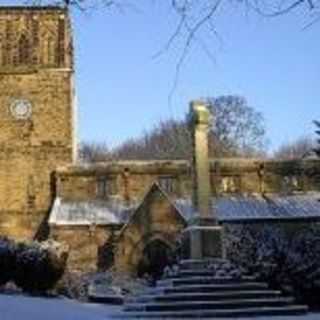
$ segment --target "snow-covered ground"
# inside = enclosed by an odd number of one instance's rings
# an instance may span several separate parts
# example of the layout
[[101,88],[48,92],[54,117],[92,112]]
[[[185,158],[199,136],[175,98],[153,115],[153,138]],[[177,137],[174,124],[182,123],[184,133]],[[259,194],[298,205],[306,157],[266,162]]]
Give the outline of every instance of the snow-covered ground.
[[[93,304],[84,304],[69,300],[61,299],[50,299],[31,297],[12,295],[6,295],[0,294],[0,320],[106,320],[110,319],[110,315],[118,310],[120,308],[103,305]],[[275,317],[259,317],[258,320],[320,320],[320,314],[313,314],[311,313],[305,316]],[[238,317],[237,320],[241,320]]]
[[95,304],[83,304],[75,301],[64,299],[56,299],[52,298],[48,299],[44,298],[30,297],[10,295],[0,295],[0,320],[108,320],[108,315],[113,312],[115,307]]

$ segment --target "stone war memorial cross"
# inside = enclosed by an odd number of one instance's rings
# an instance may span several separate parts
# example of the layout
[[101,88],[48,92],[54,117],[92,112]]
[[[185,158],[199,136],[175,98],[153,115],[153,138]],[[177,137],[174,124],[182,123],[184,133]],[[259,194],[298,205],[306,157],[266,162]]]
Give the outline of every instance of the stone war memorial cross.
[[199,100],[195,100],[190,103],[189,122],[192,136],[193,150],[192,168],[193,184],[193,209],[195,212],[195,216],[188,221],[188,226],[185,230],[183,236],[184,241],[183,250],[183,258],[188,259],[199,259],[224,258],[225,256],[223,245],[223,228],[217,224],[216,212],[213,205],[212,200],[210,177],[209,148],[208,145],[208,135],[211,119],[211,114],[206,103]]

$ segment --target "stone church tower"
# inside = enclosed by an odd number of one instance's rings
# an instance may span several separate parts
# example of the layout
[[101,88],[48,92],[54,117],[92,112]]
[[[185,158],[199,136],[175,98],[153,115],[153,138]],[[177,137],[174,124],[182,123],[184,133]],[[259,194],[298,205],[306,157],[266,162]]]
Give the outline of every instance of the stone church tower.
[[40,234],[54,195],[54,172],[56,167],[73,162],[75,155],[74,120],[73,99],[74,95],[73,80],[73,60],[71,30],[68,13],[65,9],[52,7],[0,7],[0,234],[23,238],[32,238]]

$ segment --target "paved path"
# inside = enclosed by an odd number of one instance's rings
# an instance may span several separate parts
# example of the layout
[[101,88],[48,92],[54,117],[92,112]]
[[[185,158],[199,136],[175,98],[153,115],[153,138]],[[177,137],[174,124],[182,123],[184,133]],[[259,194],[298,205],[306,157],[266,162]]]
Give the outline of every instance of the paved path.
[[[0,320],[106,320],[110,319],[109,315],[119,308],[95,304],[85,304],[70,300],[60,299],[51,299],[9,295],[4,295],[0,294]],[[305,316],[291,316],[269,317],[261,317],[255,318],[260,320],[320,320],[320,314],[311,314],[311,313]],[[235,318],[238,320],[253,320],[254,318]]]

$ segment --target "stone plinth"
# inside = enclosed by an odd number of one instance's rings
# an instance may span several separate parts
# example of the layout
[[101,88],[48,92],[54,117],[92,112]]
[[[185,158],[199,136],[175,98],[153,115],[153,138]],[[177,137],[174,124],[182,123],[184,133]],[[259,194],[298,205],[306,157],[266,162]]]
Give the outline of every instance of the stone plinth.
[[214,219],[206,218],[207,219],[196,218],[190,222],[189,226],[184,230],[183,235],[183,243],[182,254],[184,259],[204,259],[221,258],[225,258],[225,255],[223,243],[223,227],[216,224],[216,222]]

